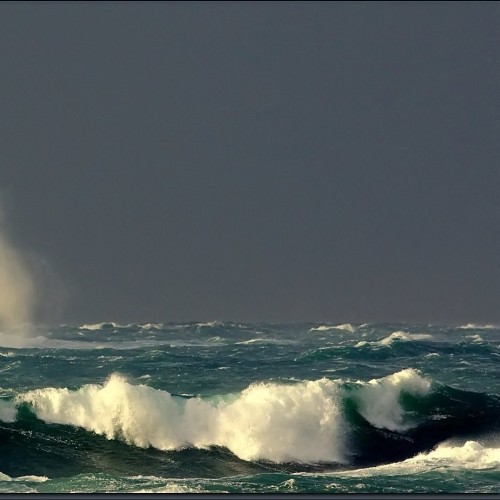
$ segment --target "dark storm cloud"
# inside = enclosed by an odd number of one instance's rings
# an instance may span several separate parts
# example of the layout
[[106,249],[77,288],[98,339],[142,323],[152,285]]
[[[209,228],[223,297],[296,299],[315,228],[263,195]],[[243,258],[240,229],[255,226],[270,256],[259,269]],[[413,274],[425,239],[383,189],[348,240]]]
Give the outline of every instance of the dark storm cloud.
[[65,313],[66,320],[148,320],[157,319],[316,320],[499,321],[499,147],[500,9],[498,3],[26,3],[0,5],[1,192],[13,235],[21,246],[35,249],[50,260],[74,293]]

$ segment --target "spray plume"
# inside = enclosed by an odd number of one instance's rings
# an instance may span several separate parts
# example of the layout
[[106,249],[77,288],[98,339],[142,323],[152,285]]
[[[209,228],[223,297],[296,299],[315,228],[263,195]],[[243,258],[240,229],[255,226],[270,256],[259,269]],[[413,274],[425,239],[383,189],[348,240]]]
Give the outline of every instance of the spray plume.
[[33,280],[26,264],[23,259],[21,254],[13,245],[10,241],[6,230],[2,211],[0,210],[0,328],[4,331],[9,331],[17,329],[22,326],[25,327],[31,325],[35,303],[35,288]]

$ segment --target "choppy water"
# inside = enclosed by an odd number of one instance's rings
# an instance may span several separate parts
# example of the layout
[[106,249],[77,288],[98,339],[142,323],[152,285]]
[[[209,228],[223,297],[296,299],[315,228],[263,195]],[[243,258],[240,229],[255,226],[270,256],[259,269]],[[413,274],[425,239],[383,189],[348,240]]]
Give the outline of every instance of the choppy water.
[[111,323],[39,329],[28,337],[0,333],[0,492],[95,492],[364,493],[499,493],[500,478],[500,329],[491,326],[467,325],[460,327],[398,324],[337,325],[333,324],[241,324],[211,323],[120,325]]

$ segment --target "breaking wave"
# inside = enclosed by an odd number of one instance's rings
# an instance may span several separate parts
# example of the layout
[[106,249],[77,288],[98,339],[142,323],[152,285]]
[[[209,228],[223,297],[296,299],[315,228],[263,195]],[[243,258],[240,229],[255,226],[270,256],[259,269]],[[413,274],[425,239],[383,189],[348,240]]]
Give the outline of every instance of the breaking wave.
[[256,384],[236,395],[208,400],[197,398],[186,399],[173,396],[168,392],[141,385],[131,385],[122,376],[114,374],[104,385],[87,385],[76,391],[52,388],[35,390],[16,397],[16,403],[29,403],[38,418],[48,423],[66,424],[84,428],[111,439],[119,439],[140,447],[152,446],[161,450],[172,450],[190,446],[205,448],[213,445],[226,447],[239,457],[246,460],[265,459],[277,462],[292,461],[342,461],[341,439],[342,433],[341,414],[337,396],[338,384],[325,379],[296,385]]
[[[191,448],[209,449],[214,446],[228,449],[240,459],[248,461],[264,460],[279,463],[325,463],[374,465],[403,460],[423,452],[429,452],[437,444],[451,438],[495,430],[500,422],[500,402],[497,396],[461,391],[435,383],[412,369],[406,369],[388,376],[364,382],[321,379],[284,385],[273,383],[254,383],[241,392],[208,398],[175,396],[166,391],[129,383],[124,376],[115,373],[103,384],[85,385],[75,391],[65,388],[46,388],[29,391],[0,401],[0,418],[7,426],[27,411],[44,423],[67,425],[142,448],[152,447],[164,451]],[[481,453],[479,448],[469,446],[465,451]],[[426,457],[437,457],[439,448]]]

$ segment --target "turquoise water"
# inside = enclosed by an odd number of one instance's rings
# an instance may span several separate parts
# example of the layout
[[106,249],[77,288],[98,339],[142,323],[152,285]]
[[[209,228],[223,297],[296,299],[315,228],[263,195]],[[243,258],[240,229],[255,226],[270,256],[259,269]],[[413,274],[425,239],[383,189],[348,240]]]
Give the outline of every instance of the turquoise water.
[[487,325],[444,326],[397,324],[252,324],[194,323],[123,325],[112,323],[37,328],[28,334],[0,334],[0,492],[94,492],[365,493],[499,493],[500,476],[500,329]]

